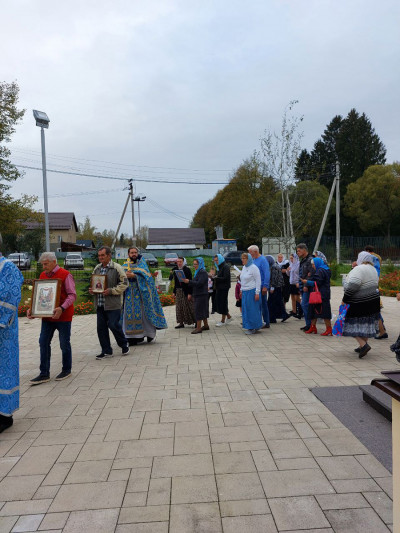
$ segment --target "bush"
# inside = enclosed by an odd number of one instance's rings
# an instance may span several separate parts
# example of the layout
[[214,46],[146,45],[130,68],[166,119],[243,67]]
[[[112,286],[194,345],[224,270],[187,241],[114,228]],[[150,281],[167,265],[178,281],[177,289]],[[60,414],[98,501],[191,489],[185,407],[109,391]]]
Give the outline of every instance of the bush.
[[396,296],[397,293],[400,292],[400,271],[399,270],[386,274],[380,278],[379,287],[381,295],[390,296]]
[[330,264],[331,275],[331,279],[332,279],[336,280],[338,277],[340,272],[339,271],[339,266],[337,262],[336,261],[332,261]]
[[18,317],[26,317],[27,313],[27,311],[30,307],[30,303],[26,304],[25,303],[21,305],[19,305],[18,310]]

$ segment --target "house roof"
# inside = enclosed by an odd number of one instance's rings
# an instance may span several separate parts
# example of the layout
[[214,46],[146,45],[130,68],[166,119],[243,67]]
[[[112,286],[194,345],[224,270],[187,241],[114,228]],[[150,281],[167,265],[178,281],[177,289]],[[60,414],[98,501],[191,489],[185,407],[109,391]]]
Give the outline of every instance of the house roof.
[[95,248],[95,245],[93,240],[87,239],[77,239],[76,242],[77,245],[89,248]]
[[153,245],[157,244],[161,245],[182,244],[206,244],[204,228],[149,228],[148,233],[148,245]]
[[[78,227],[75,216],[73,212],[49,212],[49,230],[67,230],[74,226],[76,232],[78,231]],[[27,230],[31,230],[36,229],[42,225],[42,224],[36,221],[29,221],[24,224]]]

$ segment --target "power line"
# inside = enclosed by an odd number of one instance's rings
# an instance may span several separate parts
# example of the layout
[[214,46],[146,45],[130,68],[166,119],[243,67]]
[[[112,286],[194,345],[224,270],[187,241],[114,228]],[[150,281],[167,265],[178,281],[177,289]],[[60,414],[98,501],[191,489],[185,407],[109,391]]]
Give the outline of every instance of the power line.
[[[130,177],[135,181],[145,182],[150,183],[161,183],[199,185],[227,185],[227,182],[207,182],[201,181],[197,182],[193,181],[165,180],[157,179],[149,179],[139,178],[132,176]],[[125,181],[129,178],[123,178],[119,177],[90,174],[79,172],[63,171],[52,169],[46,168],[47,172],[54,173],[69,175],[74,175],[84,177],[90,177],[104,179],[109,179],[123,181]],[[35,167],[24,165],[18,165],[17,163],[16,167],[19,168],[35,170],[43,170],[39,167]]]

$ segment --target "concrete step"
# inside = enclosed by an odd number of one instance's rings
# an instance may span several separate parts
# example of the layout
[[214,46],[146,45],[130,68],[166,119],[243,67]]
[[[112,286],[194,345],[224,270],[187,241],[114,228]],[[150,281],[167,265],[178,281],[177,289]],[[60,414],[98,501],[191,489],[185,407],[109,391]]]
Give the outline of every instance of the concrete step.
[[363,394],[363,400],[370,405],[378,412],[384,416],[387,420],[392,421],[392,406],[391,397],[376,387],[372,385],[367,385],[359,387]]

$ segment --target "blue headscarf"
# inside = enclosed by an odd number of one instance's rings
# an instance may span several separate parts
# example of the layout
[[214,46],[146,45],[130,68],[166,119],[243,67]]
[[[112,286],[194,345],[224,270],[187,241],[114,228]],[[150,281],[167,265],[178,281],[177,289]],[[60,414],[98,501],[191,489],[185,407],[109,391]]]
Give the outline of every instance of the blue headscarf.
[[198,267],[195,271],[194,277],[196,277],[197,273],[202,269],[205,269],[205,265],[204,260],[202,257],[196,257],[198,258],[194,258],[198,261]]
[[253,260],[251,255],[249,254],[247,254],[248,260],[246,264],[246,265],[243,266],[248,267],[252,264],[253,264]]
[[220,255],[219,253],[215,255],[218,257],[218,262],[217,264],[214,260],[214,264],[217,270],[217,273],[219,270],[219,266],[221,266],[224,262],[225,260],[221,253]]
[[275,258],[271,255],[267,255],[266,258],[268,262],[270,267],[271,267],[276,263]]
[[318,269],[330,270],[328,265],[319,257],[317,257],[312,260],[315,266],[316,271],[320,270]]

